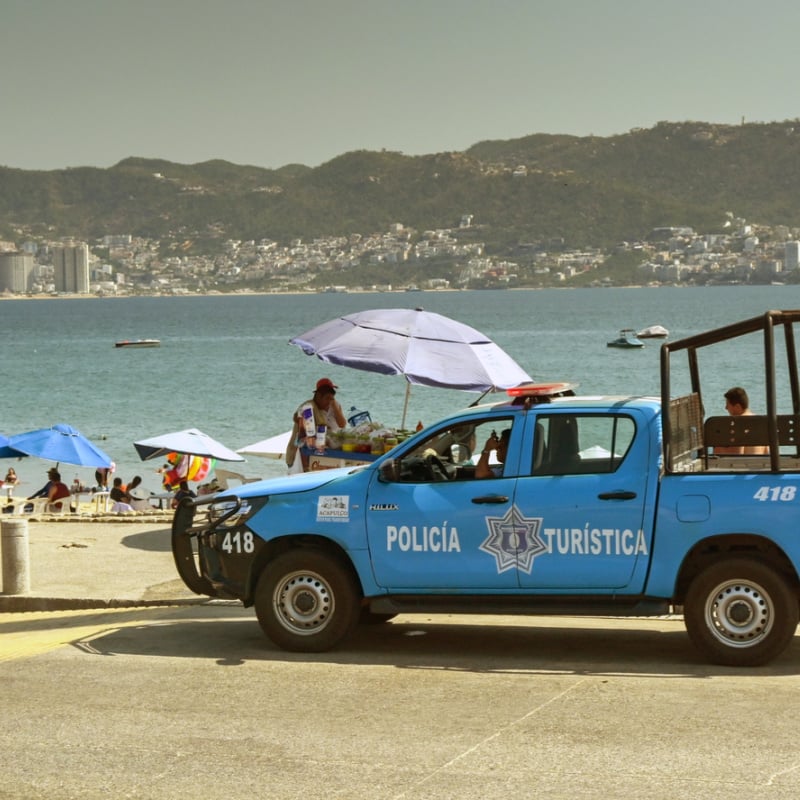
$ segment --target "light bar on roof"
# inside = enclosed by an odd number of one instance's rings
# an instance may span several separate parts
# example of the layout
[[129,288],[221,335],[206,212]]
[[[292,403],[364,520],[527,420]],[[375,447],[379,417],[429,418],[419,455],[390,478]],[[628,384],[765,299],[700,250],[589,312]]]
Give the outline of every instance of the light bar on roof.
[[553,382],[551,383],[536,383],[522,384],[518,386],[507,389],[507,395],[511,397],[534,397],[557,396],[562,395],[573,390],[578,384],[563,382]]

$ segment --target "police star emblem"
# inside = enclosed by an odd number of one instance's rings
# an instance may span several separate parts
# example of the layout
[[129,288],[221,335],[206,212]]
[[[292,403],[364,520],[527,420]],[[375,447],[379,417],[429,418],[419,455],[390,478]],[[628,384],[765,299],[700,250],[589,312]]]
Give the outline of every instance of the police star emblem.
[[517,568],[526,573],[531,573],[535,557],[548,549],[539,535],[542,518],[526,518],[513,504],[503,517],[486,517],[489,534],[479,549],[493,556],[496,560],[498,573]]

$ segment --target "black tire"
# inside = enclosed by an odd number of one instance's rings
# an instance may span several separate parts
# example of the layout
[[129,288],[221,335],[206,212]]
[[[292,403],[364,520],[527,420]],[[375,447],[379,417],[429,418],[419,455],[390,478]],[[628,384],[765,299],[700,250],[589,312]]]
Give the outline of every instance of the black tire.
[[766,664],[785,650],[795,633],[798,623],[798,598],[789,583],[776,569],[756,560],[745,558],[733,558],[710,566],[697,575],[689,587],[684,604],[684,622],[691,641],[704,656],[713,663],[731,666],[756,666]]
[[280,555],[268,564],[259,577],[254,600],[256,615],[263,631],[272,642],[283,649],[296,652],[323,652],[331,649],[346,639],[357,626],[360,612],[360,594],[356,580],[350,569],[337,558],[321,550],[300,548]]

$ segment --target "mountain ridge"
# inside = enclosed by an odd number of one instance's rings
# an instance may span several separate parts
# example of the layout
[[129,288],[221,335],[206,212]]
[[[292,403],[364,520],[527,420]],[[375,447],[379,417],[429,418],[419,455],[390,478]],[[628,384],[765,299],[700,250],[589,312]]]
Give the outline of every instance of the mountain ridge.
[[412,157],[399,152],[358,150],[344,153],[314,168],[295,163],[275,169],[236,164],[220,159],[188,164],[131,156],[108,168],[77,167],[48,171],[32,171],[0,166],[0,236],[13,239],[23,230],[27,236],[70,236],[91,240],[116,232],[158,239],[185,233],[196,238],[273,239],[278,241],[380,231],[397,222],[414,229],[457,228],[462,215],[471,215],[475,227],[461,235],[481,237],[490,252],[500,253],[521,243],[562,238],[572,246],[607,246],[621,240],[638,240],[657,226],[690,226],[705,232],[720,230],[728,213],[760,224],[800,227],[800,120],[732,126],[700,122],[665,122],[610,137],[537,134],[510,140],[484,140],[466,149]]

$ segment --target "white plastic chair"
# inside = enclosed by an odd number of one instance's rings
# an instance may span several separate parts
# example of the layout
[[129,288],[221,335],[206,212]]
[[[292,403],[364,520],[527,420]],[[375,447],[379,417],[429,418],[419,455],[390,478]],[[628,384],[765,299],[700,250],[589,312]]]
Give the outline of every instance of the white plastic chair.
[[[11,503],[6,504],[2,506],[3,513],[19,516],[25,515],[58,514],[71,513],[69,507],[72,497],[63,498],[51,504],[46,497],[31,498],[33,499],[23,498],[12,499]],[[56,503],[61,503],[61,508],[56,508]],[[11,511],[4,511],[10,507]],[[29,505],[30,509],[26,510]]]
[[52,502],[46,502],[44,505],[43,512],[46,513],[60,515],[68,514],[72,513],[72,505],[74,502],[76,506],[76,510],[79,509],[79,496],[71,495]]
[[132,497],[129,504],[135,511],[153,511],[154,507],[149,499],[141,498],[136,498]]
[[[37,511],[37,505],[40,514],[44,506],[47,498],[37,498],[33,499],[21,498],[11,498],[8,503],[4,503],[2,506],[3,513],[13,515],[19,516]],[[25,506],[32,506],[31,511],[25,511]]]
[[215,469],[215,475],[221,489],[226,490],[232,487],[230,481],[235,481],[236,485],[260,481],[261,477],[247,477],[241,473],[236,472],[223,469]]
[[107,513],[111,507],[110,496],[110,492],[106,491],[99,492],[96,492],[91,496],[90,505],[92,513]]

